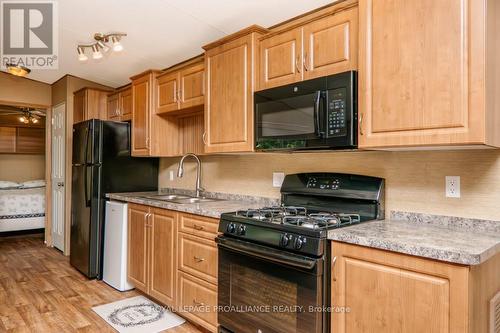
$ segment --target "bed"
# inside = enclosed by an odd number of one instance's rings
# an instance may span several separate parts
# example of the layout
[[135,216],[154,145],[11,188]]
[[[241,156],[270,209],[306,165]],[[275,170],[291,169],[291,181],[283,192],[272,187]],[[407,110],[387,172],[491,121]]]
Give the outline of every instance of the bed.
[[27,230],[45,228],[45,183],[31,181],[19,184],[19,186],[15,187],[0,188],[0,232],[6,232]]

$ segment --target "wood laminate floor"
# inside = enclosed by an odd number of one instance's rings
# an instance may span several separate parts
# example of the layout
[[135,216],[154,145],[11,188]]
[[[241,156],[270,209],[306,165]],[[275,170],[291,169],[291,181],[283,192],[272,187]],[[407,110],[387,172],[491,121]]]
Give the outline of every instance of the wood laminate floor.
[[[61,254],[58,250],[45,247],[42,237],[25,237],[23,238],[0,238],[0,332],[115,332],[108,324],[92,311],[93,306],[104,304],[140,294],[135,291],[120,293],[101,281],[89,280],[69,265],[69,259]],[[197,333],[202,332],[187,322],[181,326],[165,331],[171,333]]]

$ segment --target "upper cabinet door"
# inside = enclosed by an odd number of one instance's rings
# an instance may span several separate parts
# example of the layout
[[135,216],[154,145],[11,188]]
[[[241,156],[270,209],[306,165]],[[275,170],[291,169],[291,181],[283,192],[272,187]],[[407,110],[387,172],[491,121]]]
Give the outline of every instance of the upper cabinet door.
[[132,155],[137,156],[144,156],[149,154],[150,142],[150,114],[151,110],[150,103],[150,92],[151,86],[150,75],[146,75],[133,81],[132,86],[133,105],[132,128]]
[[254,33],[232,40],[207,50],[205,58],[205,64],[207,79],[207,95],[205,101],[205,152],[209,153],[222,152],[244,152],[253,150],[253,64],[255,41]]
[[75,93],[74,92],[73,105],[73,123],[75,124],[83,121],[87,119],[86,108],[87,110],[87,94],[86,90],[81,90]]
[[357,69],[358,37],[358,8],[354,7],[312,22],[304,26],[304,46],[303,61],[304,79],[309,79]]
[[173,72],[173,73],[160,76],[157,79],[157,104],[156,113],[165,113],[178,110],[179,108],[179,76],[178,72]]
[[483,143],[485,139],[484,121],[485,117],[484,94],[484,10],[483,1],[475,0],[406,1],[402,0],[359,0],[360,29],[359,62],[359,111],[360,127],[359,148],[460,144],[461,145]]
[[204,104],[205,88],[205,75],[204,64],[202,61],[201,63],[190,66],[180,71],[179,78],[180,89],[179,93],[180,99],[180,109],[185,109],[194,107],[199,106]]
[[118,120],[120,115],[119,100],[119,94],[112,94],[114,95],[109,95],[107,98],[107,119],[112,120]]
[[302,28],[300,27],[264,39],[259,42],[259,85],[258,89],[261,90],[288,84],[302,80],[302,69],[303,65],[302,50]]
[[120,113],[123,121],[124,120],[129,120],[131,119],[132,109],[132,90],[133,89],[129,88],[120,92]]

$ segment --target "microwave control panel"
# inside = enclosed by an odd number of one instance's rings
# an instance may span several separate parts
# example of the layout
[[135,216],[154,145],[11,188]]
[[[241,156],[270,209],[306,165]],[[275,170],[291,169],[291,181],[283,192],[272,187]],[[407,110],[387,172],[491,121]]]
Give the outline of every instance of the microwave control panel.
[[328,101],[327,124],[327,137],[344,136],[347,134],[347,113],[346,109],[347,105],[347,93],[346,88],[341,88],[328,91]]

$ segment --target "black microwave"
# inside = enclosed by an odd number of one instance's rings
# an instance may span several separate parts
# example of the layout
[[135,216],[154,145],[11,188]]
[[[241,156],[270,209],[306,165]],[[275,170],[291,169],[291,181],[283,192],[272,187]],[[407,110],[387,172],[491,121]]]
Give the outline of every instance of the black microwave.
[[357,147],[357,79],[356,72],[351,71],[260,91],[254,93],[255,131],[255,150],[295,150],[318,149],[352,149]]

